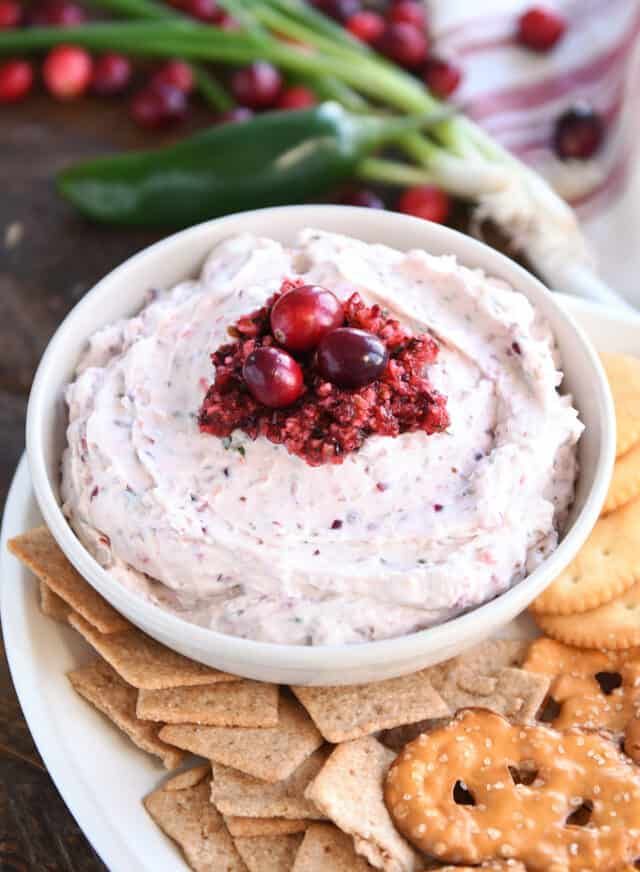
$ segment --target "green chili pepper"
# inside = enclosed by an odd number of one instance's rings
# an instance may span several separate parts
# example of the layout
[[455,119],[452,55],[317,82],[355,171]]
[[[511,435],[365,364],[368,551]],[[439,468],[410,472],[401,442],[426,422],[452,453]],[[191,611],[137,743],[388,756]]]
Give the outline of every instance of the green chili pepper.
[[60,192],[84,214],[101,221],[125,224],[186,226],[211,218],[252,208],[306,201],[323,194],[352,175],[360,162],[378,147],[393,141],[406,133],[442,120],[441,112],[430,118],[405,118],[350,114],[337,103],[327,102],[315,107],[299,111],[266,113],[251,120],[215,126],[173,146],[155,151],[132,153],[85,162],[63,171],[57,180]]

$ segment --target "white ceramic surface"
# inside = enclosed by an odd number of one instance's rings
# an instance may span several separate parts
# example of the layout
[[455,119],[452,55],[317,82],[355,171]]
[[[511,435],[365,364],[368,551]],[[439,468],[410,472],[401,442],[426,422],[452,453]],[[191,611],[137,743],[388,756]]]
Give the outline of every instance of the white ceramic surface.
[[[174,846],[163,836],[146,815],[139,800],[163,778],[163,768],[150,757],[134,748],[110,723],[74,693],[64,674],[90,657],[88,646],[69,628],[45,618],[38,609],[36,580],[6,549],[7,539],[42,521],[32,488],[25,458],[18,468],[6,505],[0,547],[2,633],[12,676],[24,714],[44,762],[73,815],[111,872],[186,872],[187,868]],[[567,299],[562,301],[594,339],[599,349],[640,354],[640,318],[619,320],[591,304]],[[518,638],[531,635],[531,624],[525,615],[503,628],[500,635]]]
[[[611,399],[600,363],[581,330],[537,280],[506,257],[472,239],[442,226],[390,212],[331,206],[299,206],[256,211],[208,222],[175,235],[139,253],[107,276],[74,308],[53,337],[43,357],[33,385],[27,420],[27,449],[34,490],[45,521],[71,562],[112,605],[154,638],[188,656],[225,670],[256,679],[288,683],[355,683],[395,676],[438,662],[487,637],[516,616],[565,567],[585,539],[600,511],[612,468],[614,448],[614,426]],[[401,249],[421,247],[434,254],[455,253],[460,262],[504,279],[525,295],[545,314],[557,337],[563,359],[565,375],[564,389],[570,391],[587,429],[580,443],[581,472],[575,504],[566,534],[556,551],[531,575],[498,598],[450,622],[402,638],[352,646],[321,646],[309,648],[251,642],[194,626],[150,604],[115,582],[94,560],[75,537],[61,512],[58,495],[59,462],[65,439],[64,385],[71,379],[78,356],[88,336],[98,328],[138,310],[149,287],[167,287],[196,272],[215,242],[241,230],[291,243],[297,231],[306,226],[350,234],[369,242],[382,242]]]

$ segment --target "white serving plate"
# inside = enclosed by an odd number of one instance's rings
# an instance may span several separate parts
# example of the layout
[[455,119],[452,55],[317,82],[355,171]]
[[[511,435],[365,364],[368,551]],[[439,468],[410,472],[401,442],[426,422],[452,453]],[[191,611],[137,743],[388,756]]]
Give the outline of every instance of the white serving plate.
[[[18,466],[6,505],[1,538],[1,610],[4,641],[12,676],[25,717],[43,760],[72,814],[111,872],[184,872],[187,868],[176,848],[147,817],[140,799],[161,780],[166,771],[148,755],[136,749],[117,729],[72,691],[64,673],[90,658],[90,650],[74,631],[45,617],[39,612],[36,580],[6,551],[6,539],[42,522],[34,497],[25,457]],[[587,303],[563,296],[563,303],[588,333],[598,349],[640,354],[640,320]],[[502,635],[519,638],[531,636],[535,631],[528,617],[522,616],[508,626]]]

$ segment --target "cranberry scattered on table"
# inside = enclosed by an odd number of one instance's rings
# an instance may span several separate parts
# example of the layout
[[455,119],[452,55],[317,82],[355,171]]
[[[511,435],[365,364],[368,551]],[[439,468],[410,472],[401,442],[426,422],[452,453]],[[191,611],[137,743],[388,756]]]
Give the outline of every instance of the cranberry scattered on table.
[[550,50],[557,44],[564,34],[567,24],[563,15],[550,7],[539,5],[530,8],[523,13],[518,20],[517,37],[520,43],[530,49],[540,52],[546,52]]
[[363,10],[356,13],[347,20],[346,25],[347,30],[355,37],[361,41],[368,44],[374,44],[383,34],[386,26],[384,18],[376,12],[368,10]]
[[23,60],[9,60],[0,63],[0,104],[19,102],[27,97],[32,87],[34,77],[32,64]]
[[451,201],[449,195],[437,186],[425,185],[407,189],[400,198],[397,204],[398,211],[437,223],[445,223],[450,215],[451,207]]
[[277,108],[283,110],[294,110],[307,108],[316,105],[318,101],[316,95],[311,89],[301,85],[288,87],[280,95],[276,104]]
[[194,77],[192,69],[190,65],[183,61],[177,60],[173,60],[165,63],[155,72],[151,79],[150,83],[152,87],[167,85],[174,87],[181,91],[187,95],[193,91],[194,85]]
[[50,51],[45,59],[42,69],[43,80],[49,92],[58,99],[63,100],[73,99],[86,92],[91,82],[93,69],[93,63],[90,55],[81,47],[70,45],[60,45]]
[[450,97],[457,89],[462,79],[462,72],[460,68],[451,61],[440,58],[434,56],[428,59],[423,69],[422,74],[423,80],[431,92],[436,96],[442,99]]
[[603,119],[590,105],[580,103],[565,111],[557,120],[554,133],[554,149],[558,157],[563,160],[575,159],[580,160],[586,160],[594,156],[598,151],[603,143],[605,130]]
[[0,0],[0,30],[12,29],[18,27],[22,19],[22,9],[20,5],[12,0]]
[[131,80],[132,72],[132,66],[130,61],[126,56],[115,53],[107,53],[96,59],[94,63],[91,85],[92,92],[100,96],[116,96],[122,94],[127,88]]
[[156,86],[149,85],[135,95],[132,100],[130,109],[132,118],[139,126],[151,129],[160,129],[173,126],[182,123],[188,114],[188,101],[184,92],[173,85],[161,84]]
[[271,64],[263,61],[258,61],[235,72],[231,80],[231,89],[234,96],[241,105],[245,105],[253,109],[265,109],[273,106],[279,98],[283,85],[281,73]]

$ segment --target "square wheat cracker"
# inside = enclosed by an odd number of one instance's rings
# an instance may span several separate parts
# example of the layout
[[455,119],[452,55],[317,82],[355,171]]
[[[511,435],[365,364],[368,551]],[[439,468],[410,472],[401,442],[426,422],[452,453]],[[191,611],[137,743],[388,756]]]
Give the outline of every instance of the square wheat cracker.
[[282,818],[254,818],[230,816],[224,816],[224,820],[228,830],[234,838],[255,838],[265,836],[277,836],[304,833],[309,825],[309,820],[289,820]]
[[372,872],[373,868],[364,858],[356,854],[353,839],[344,833],[332,824],[312,824],[307,831],[294,863],[292,872],[350,872]]
[[323,687],[292,687],[293,691],[304,706],[327,741],[338,743],[373,733],[385,729],[421,720],[443,717],[451,714],[451,710],[430,683],[428,669],[405,676],[362,685]]
[[139,689],[161,689],[171,687],[208,684],[220,681],[237,681],[236,677],[208,667],[187,658],[162,645],[136,628],[125,631],[106,635],[99,632],[76,612],[69,615],[69,622],[86,640],[121,676],[126,682]]
[[44,615],[64,624],[68,624],[68,617],[72,610],[70,606],[60,597],[51,590],[44,582],[40,581],[39,584],[40,606],[41,611]]
[[92,588],[70,563],[47,528],[43,526],[29,531],[8,541],[8,549],[48,587],[93,626],[103,633],[107,634],[121,631],[128,628],[132,625]]
[[146,810],[162,831],[180,847],[191,869],[195,872],[248,872],[247,868],[237,851],[232,838],[225,827],[222,817],[209,801],[209,784],[205,778],[195,785],[176,790],[169,781],[143,799]]
[[545,700],[550,685],[543,675],[531,680],[532,674],[520,668],[529,643],[518,641],[494,640],[483,643],[458,656],[428,669],[433,685],[454,713],[461,708],[478,706],[488,708],[512,720],[523,722],[533,720]]
[[312,754],[287,778],[275,783],[265,782],[218,763],[212,762],[211,800],[224,815],[245,819],[265,818],[294,820],[324,819],[324,816],[313,803],[304,796],[306,789],[322,768],[330,753],[329,748],[321,747]]
[[275,782],[287,778],[309,756],[323,744],[323,739],[304,709],[294,700],[284,694],[280,700],[278,725],[274,727],[258,728],[229,728],[182,724],[168,725],[161,729],[160,736],[164,741],[268,782]]
[[384,802],[383,783],[391,763],[396,755],[370,736],[338,745],[318,775],[307,789],[305,795],[344,832],[353,837],[356,852],[366,858],[371,865],[386,872],[414,872],[421,868],[421,861],[412,848],[397,831]]
[[74,670],[68,673],[68,678],[75,691],[105,715],[141,749],[160,758],[167,769],[172,769],[179,765],[184,756],[183,752],[158,739],[158,725],[140,720],[136,715],[136,703],[137,691],[125,683],[115,671],[104,661],[98,658],[86,666]]
[[239,680],[234,682],[219,682],[215,684],[154,690],[140,690],[137,705],[138,716],[148,720],[177,724],[185,723],[229,727],[272,727],[278,724],[278,705],[279,689],[277,685],[247,680]]
[[294,861],[302,840],[302,835],[281,835],[252,838],[234,838],[235,846],[250,872],[289,872],[293,867]]

